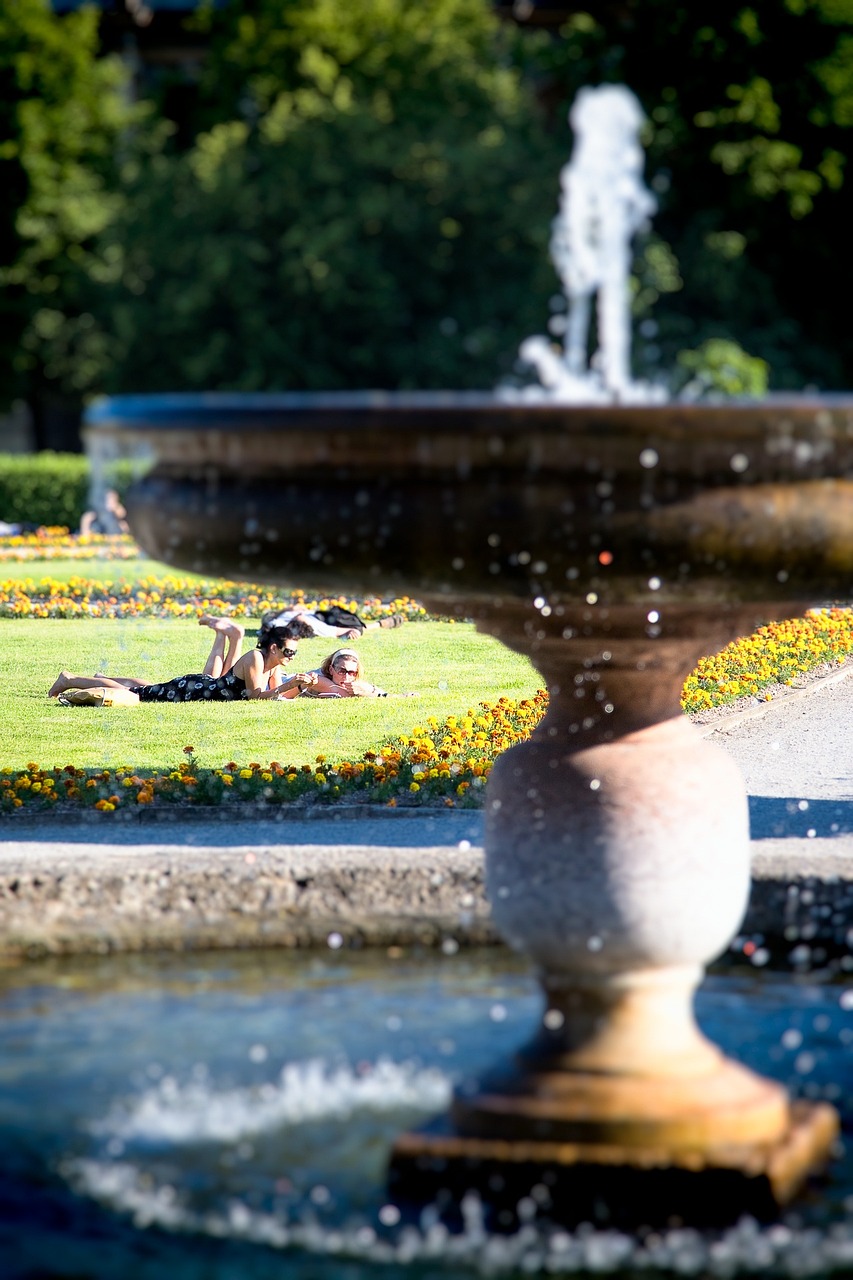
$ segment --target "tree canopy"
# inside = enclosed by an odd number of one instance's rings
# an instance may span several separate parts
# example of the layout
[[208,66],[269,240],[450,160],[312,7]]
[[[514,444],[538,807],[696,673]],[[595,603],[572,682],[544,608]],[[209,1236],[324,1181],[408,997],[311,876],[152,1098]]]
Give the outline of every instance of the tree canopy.
[[637,373],[671,370],[672,381],[737,390],[760,390],[766,367],[772,388],[843,387],[853,380],[853,336],[845,322],[853,268],[847,243],[853,208],[846,159],[853,118],[853,0],[766,0],[760,7],[722,0],[713,5],[655,0],[606,0],[576,12],[558,34],[521,30],[495,16],[487,0],[262,0],[206,7],[195,19],[209,51],[180,121],[165,119],[166,98],[148,108],[130,107],[116,61],[98,56],[95,14],[88,11],[56,18],[43,0],[23,0],[0,16],[0,107],[9,141],[1,152],[14,212],[0,223],[0,264],[12,339],[0,353],[0,384],[7,395],[26,376],[70,395],[104,390],[490,386],[513,368],[520,339],[545,327],[560,288],[546,250],[558,196],[558,171],[570,153],[567,108],[582,85],[622,81],[636,93],[646,111],[647,179],[659,198],[654,227],[638,242],[634,286]]
[[90,265],[97,238],[118,209],[117,158],[119,147],[136,114],[126,95],[127,73],[117,58],[99,56],[97,12],[90,8],[61,17],[51,11],[48,0],[17,0],[0,8],[0,185],[3,195],[0,226],[0,402],[19,396],[35,397],[52,383],[68,392],[88,387],[101,366],[61,370],[56,365],[57,340],[70,329],[95,329],[96,321],[81,305],[79,287]]

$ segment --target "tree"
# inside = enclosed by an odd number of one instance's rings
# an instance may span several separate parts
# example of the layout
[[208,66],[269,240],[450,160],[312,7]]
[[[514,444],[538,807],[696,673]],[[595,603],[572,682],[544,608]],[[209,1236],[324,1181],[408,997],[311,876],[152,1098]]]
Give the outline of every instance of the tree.
[[74,346],[74,333],[96,328],[94,317],[81,306],[80,294],[95,241],[117,209],[114,179],[116,152],[123,134],[137,114],[127,100],[125,75],[118,59],[98,57],[97,12],[91,8],[61,17],[53,13],[47,0],[17,0],[0,8],[0,183],[3,196],[0,230],[0,404],[24,395],[34,407],[37,428],[39,406],[52,395],[73,394],[90,383],[90,371],[61,355]]
[[546,255],[549,224],[556,204],[558,167],[568,141],[545,133],[540,110],[511,57],[513,33],[476,0],[263,0],[211,14],[211,58],[198,112],[205,125],[188,151],[154,154],[137,172],[119,217],[101,238],[104,257],[120,265],[101,334],[111,334],[111,388],[489,387],[514,361],[520,340],[547,319],[547,300],[556,283]]

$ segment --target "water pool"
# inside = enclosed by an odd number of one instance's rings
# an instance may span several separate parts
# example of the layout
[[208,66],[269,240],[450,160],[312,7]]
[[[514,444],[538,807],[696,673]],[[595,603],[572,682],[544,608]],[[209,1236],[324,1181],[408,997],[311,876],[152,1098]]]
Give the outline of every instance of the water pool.
[[[356,952],[333,946],[321,953],[245,952],[65,959],[20,965],[0,972],[0,1258],[2,1280],[119,1276],[123,1280],[267,1280],[364,1280],[386,1277],[615,1273],[818,1275],[853,1270],[853,1157],[842,1154],[825,1180],[779,1223],[762,1228],[748,1219],[726,1233],[674,1229],[640,1237],[584,1227],[575,1232],[529,1223],[510,1237],[486,1236],[474,1201],[467,1206],[466,1231],[452,1236],[428,1209],[417,1224],[404,1224],[384,1194],[385,1161],[395,1134],[445,1108],[452,1088],[528,1038],[540,1014],[540,999],[527,965],[501,949],[478,952]],[[747,1064],[786,1083],[796,1096],[825,1097],[840,1108],[847,1131],[853,1122],[853,981],[849,973],[786,974],[731,964],[710,974],[697,999],[698,1018],[712,1038]]]

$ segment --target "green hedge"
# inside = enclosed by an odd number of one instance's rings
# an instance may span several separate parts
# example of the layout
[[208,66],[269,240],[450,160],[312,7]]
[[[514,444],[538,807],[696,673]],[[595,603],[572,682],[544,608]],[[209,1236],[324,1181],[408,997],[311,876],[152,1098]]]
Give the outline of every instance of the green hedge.
[[[36,454],[26,455],[0,454],[0,521],[37,525],[66,526],[73,532],[79,528],[81,516],[88,506],[90,468],[86,457],[78,454],[64,454],[47,451]],[[131,480],[131,463],[118,461],[110,468],[110,480],[121,494]]]

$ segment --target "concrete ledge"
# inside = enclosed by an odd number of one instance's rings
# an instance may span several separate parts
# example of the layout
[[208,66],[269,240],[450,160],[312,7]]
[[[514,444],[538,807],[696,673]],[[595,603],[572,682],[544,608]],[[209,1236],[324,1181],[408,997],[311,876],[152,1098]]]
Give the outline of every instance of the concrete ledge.
[[[233,846],[219,847],[165,844],[0,843],[0,955],[8,957],[91,952],[346,945],[479,945],[500,943],[485,900],[482,849],[465,841],[455,845],[298,844],[273,845],[244,841]],[[785,841],[755,843],[751,902],[741,932],[769,950],[775,962],[816,964],[853,947],[853,858],[835,850],[835,841]],[[787,852],[761,845],[800,846]]]
[[280,946],[338,945],[482,944],[498,942],[483,891],[482,855],[480,849],[353,846],[269,848],[246,845],[224,848],[52,845],[37,857],[0,849],[0,953],[8,956],[92,952]]

